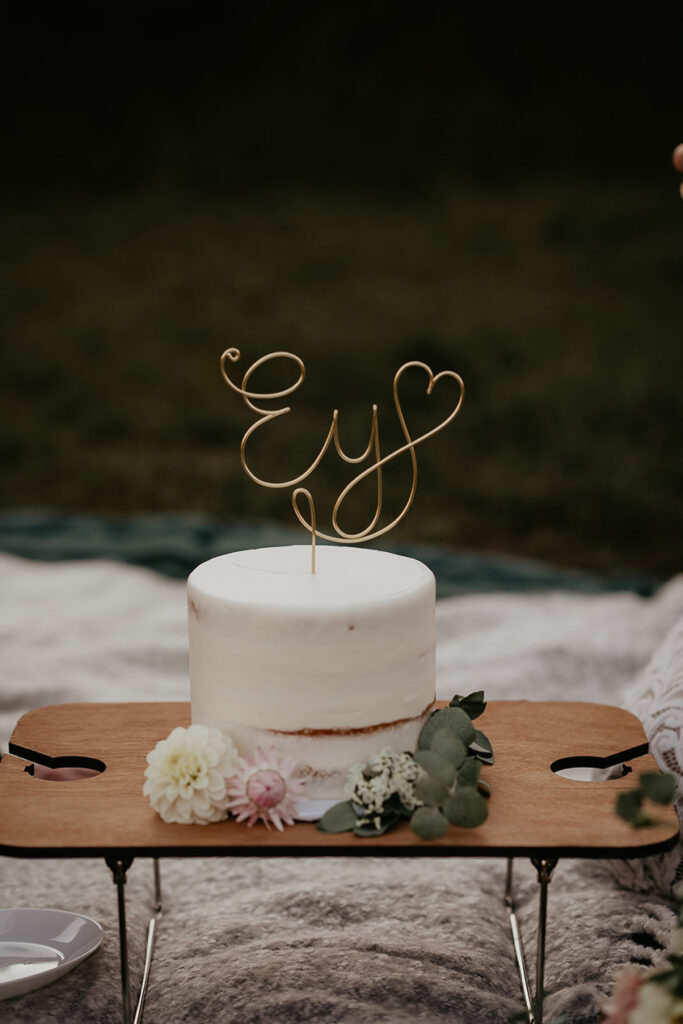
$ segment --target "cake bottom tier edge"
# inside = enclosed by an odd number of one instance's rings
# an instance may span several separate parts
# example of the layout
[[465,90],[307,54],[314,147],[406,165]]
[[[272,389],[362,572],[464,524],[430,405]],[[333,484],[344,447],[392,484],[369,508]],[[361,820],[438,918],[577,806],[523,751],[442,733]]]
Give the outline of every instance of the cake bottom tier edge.
[[352,765],[365,762],[376,753],[386,748],[399,752],[415,750],[421,729],[435,707],[433,703],[418,717],[355,731],[331,730],[308,732],[284,732],[223,720],[192,704],[192,722],[219,729],[231,737],[241,756],[249,757],[260,747],[264,752],[274,748],[280,756],[293,758],[299,766],[300,774],[306,781],[306,799],[342,800],[347,773]]

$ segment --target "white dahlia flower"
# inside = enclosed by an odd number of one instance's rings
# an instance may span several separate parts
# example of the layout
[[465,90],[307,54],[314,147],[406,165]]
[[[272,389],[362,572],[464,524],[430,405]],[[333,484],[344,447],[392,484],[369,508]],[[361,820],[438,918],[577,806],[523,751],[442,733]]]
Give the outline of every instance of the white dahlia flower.
[[148,754],[143,794],[149,797],[152,806],[167,823],[205,824],[226,819],[229,799],[228,784],[237,767],[239,756],[232,739],[216,729],[193,723],[189,728],[177,727]]

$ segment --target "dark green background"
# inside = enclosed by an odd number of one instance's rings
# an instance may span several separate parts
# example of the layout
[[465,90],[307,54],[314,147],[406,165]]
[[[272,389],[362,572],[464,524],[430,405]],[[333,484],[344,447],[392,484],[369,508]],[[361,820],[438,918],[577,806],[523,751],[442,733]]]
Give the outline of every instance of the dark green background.
[[[390,380],[401,361],[414,358],[459,370],[468,385],[465,408],[449,432],[422,449],[416,505],[395,539],[523,554],[604,573],[640,572],[665,577],[681,569],[683,207],[669,153],[683,137],[680,14],[630,4],[561,9],[532,5],[300,5],[236,3],[223,7],[181,4],[104,11],[64,5],[57,14],[24,14],[3,37],[6,115],[2,202],[3,366],[0,382],[1,502],[5,509],[33,507],[113,513],[193,509],[225,519],[273,518],[291,523],[288,493],[260,490],[244,478],[238,460],[239,437],[251,420],[217,375],[218,357],[228,344],[241,347],[246,363],[277,347],[300,353],[309,370],[290,417],[254,457],[263,474],[295,475],[320,445],[334,405],[341,409],[342,439],[352,451],[365,445],[371,402],[378,401],[386,447],[397,441]],[[348,475],[330,458],[313,484],[322,520]],[[426,403],[418,387],[406,387],[409,419],[416,429],[444,411],[445,395]],[[387,514],[401,502],[409,482],[406,465],[387,473]]]

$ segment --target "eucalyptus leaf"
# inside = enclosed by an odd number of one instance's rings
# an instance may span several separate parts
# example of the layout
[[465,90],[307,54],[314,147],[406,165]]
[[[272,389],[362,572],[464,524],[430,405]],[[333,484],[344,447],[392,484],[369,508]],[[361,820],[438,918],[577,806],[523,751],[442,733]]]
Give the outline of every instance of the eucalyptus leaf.
[[399,822],[401,815],[397,812],[392,812],[388,814],[384,813],[379,818],[380,823],[378,828],[373,822],[363,825],[357,824],[353,830],[355,835],[361,837],[372,837],[382,835]]
[[420,766],[424,768],[428,775],[447,786],[450,786],[455,775],[455,768],[453,764],[432,750],[420,750],[415,755],[415,759]]
[[444,783],[428,775],[418,780],[415,786],[415,796],[426,805],[433,807],[439,807],[447,798],[449,794],[449,787]]
[[448,829],[448,821],[440,811],[430,807],[423,806],[416,809],[411,818],[410,823],[411,828],[416,835],[421,838],[427,840],[434,840],[442,837]]
[[458,785],[470,785],[476,787],[479,781],[481,769],[481,763],[475,756],[468,756],[458,770]]
[[466,713],[471,720],[475,719],[481,715],[486,707],[486,702],[484,699],[484,691],[480,690],[472,693],[465,697],[456,694],[452,699],[449,706],[460,708]]
[[400,813],[402,806],[400,797],[397,793],[393,793],[384,801],[383,805],[382,814],[384,815],[388,813]]
[[478,759],[487,764],[494,764],[494,755],[491,743],[487,736],[480,730],[476,729],[474,739],[469,745],[469,749],[475,754]]
[[620,817],[632,825],[639,827],[645,823],[646,817],[642,810],[642,802],[643,796],[641,790],[632,790],[618,794],[616,805],[617,812]]
[[353,830],[356,826],[358,818],[350,801],[345,801],[336,804],[327,810],[317,824],[317,826],[321,831],[331,833],[338,833]]
[[645,796],[654,802],[664,805],[671,803],[675,793],[675,779],[671,775],[660,773],[642,773],[639,777],[639,785]]
[[439,728],[434,734],[431,740],[430,749],[453,764],[455,768],[459,768],[465,759],[467,752],[464,744],[460,738],[449,729],[445,728]]
[[439,710],[431,713],[423,727],[418,738],[418,750],[425,750],[430,748],[431,738],[439,727],[438,720]]
[[363,825],[359,824],[353,829],[353,833],[357,836],[363,838],[369,838],[376,837],[383,834],[381,825],[379,829],[372,824],[365,824]]
[[434,712],[427,721],[421,732],[418,742],[418,749],[429,749],[435,733],[442,728],[448,729],[462,741],[466,747],[475,739],[475,730],[469,718],[465,712],[458,708],[447,707]]
[[443,812],[451,823],[460,827],[473,828],[482,824],[488,818],[488,808],[486,802],[476,789],[470,786],[458,786],[454,795],[447,800],[443,807]]
[[473,742],[478,746],[482,748],[489,753],[492,754],[493,750],[491,743],[487,736],[480,729],[475,729],[475,738]]
[[480,779],[477,785],[477,789],[485,798],[489,798],[492,792],[490,784],[486,781]]

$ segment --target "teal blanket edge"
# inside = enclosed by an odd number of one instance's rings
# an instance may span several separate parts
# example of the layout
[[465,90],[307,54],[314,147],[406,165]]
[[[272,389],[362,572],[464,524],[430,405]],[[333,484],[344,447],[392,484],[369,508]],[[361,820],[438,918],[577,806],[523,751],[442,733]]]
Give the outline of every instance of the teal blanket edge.
[[[265,546],[277,546],[303,542],[302,531],[267,522],[222,522],[198,513],[139,514],[126,516],[99,516],[28,510],[0,513],[0,551],[26,558],[47,561],[64,561],[90,559],[110,559],[148,568],[172,578],[183,579],[201,562],[227,552]],[[630,590],[645,596],[653,593],[662,581],[640,576],[595,576],[526,559],[416,544],[383,545],[384,549],[420,559],[432,569],[437,581],[437,594],[440,598],[468,593],[513,592],[533,592],[560,590],[590,593]]]

